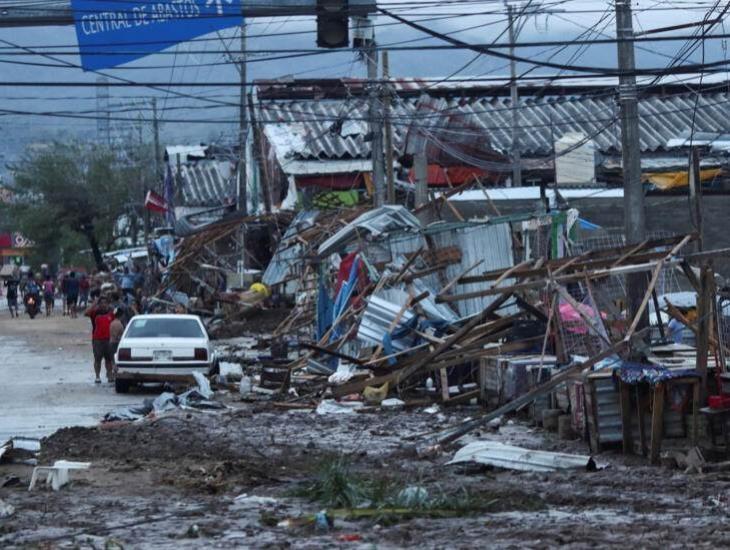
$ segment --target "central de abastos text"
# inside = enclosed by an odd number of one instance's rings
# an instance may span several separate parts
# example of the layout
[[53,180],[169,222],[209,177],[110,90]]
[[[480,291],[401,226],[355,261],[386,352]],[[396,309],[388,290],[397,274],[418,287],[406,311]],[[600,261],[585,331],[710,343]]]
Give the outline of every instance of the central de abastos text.
[[174,20],[194,18],[200,17],[201,10],[195,0],[185,0],[174,2],[164,2],[145,4],[139,4],[130,10],[118,11],[108,11],[86,14],[80,17],[80,24],[82,31],[85,35],[91,35],[120,30],[168,22]]

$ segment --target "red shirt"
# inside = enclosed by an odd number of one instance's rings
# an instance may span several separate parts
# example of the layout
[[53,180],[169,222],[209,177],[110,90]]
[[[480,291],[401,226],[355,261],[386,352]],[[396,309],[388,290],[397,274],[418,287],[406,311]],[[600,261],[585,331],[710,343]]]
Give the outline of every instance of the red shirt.
[[92,319],[93,327],[92,340],[110,340],[110,326],[114,318],[113,312],[109,311],[106,313],[98,313],[95,309],[87,315]]

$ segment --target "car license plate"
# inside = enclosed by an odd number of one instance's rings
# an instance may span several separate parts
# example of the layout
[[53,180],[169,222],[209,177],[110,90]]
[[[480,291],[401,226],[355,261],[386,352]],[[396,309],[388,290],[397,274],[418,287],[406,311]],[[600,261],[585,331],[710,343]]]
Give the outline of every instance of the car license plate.
[[156,361],[172,361],[172,351],[168,350],[154,350],[153,353],[153,359]]

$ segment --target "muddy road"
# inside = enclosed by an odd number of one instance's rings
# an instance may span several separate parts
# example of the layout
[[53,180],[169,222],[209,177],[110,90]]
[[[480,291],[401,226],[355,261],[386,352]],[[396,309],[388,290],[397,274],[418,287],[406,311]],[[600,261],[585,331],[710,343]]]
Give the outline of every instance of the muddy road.
[[94,385],[89,320],[82,317],[72,319],[62,316],[59,301],[53,317],[38,316],[33,321],[26,315],[11,320],[4,303],[6,299],[0,298],[3,303],[0,314],[0,443],[13,436],[43,437],[62,427],[95,425],[103,414],[116,407],[141,402],[147,395],[117,395],[109,384]]
[[[85,548],[318,548],[341,547],[366,548],[470,548],[475,546],[544,548],[562,545],[575,548],[628,544],[646,547],[726,546],[730,474],[691,475],[610,452],[598,457],[606,468],[596,472],[525,473],[461,466],[445,466],[454,449],[428,459],[419,459],[410,451],[416,435],[431,429],[446,427],[476,412],[466,407],[431,415],[422,409],[320,417],[310,410],[285,411],[270,404],[242,403],[229,396],[231,409],[221,413],[177,411],[136,423],[116,423],[97,427],[64,429],[44,440],[40,462],[47,463],[60,458],[93,462],[91,470],[74,473],[72,483],[57,493],[41,488],[28,493],[29,466],[0,464],[0,499],[16,508],[13,516],[0,521],[0,547]],[[524,446],[573,453],[587,452],[582,442],[566,442],[520,421],[475,436]],[[315,516],[327,508],[334,525],[317,527]],[[348,498],[361,503],[358,512],[343,511]],[[408,491],[423,496],[423,500],[402,502]]]
[[[61,318],[0,320],[0,365],[4,383],[0,385],[0,435],[43,435],[39,464],[50,464],[60,459],[92,462],[90,470],[72,473],[72,482],[55,493],[43,485],[28,493],[31,465],[0,462],[0,512],[12,505],[13,513],[0,519],[0,548],[412,548],[520,548],[632,546],[652,548],[725,547],[730,523],[730,471],[704,475],[648,465],[645,459],[609,451],[596,458],[606,468],[593,472],[575,470],[545,474],[446,464],[463,441],[435,456],[419,459],[412,450],[420,435],[451,426],[480,411],[475,407],[393,410],[319,416],[312,408],[293,409],[267,401],[244,402],[236,392],[219,391],[215,396],[229,407],[222,411],[174,410],[138,422],[98,423],[110,409],[144,400],[149,394],[116,396],[111,385],[94,386],[89,358],[88,322]],[[490,439],[530,448],[587,455],[588,449],[582,441],[564,441],[517,418],[497,429],[470,434],[471,439]],[[326,509],[332,524],[317,513]]]

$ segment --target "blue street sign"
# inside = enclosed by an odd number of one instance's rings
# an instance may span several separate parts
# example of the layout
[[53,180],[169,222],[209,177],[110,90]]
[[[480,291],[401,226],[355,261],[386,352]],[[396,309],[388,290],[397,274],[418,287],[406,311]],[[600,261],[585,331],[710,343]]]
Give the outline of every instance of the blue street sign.
[[164,0],[160,1],[128,0],[71,0],[83,70],[95,70],[117,66],[167,48],[176,44],[210,32],[242,24],[241,0]]

